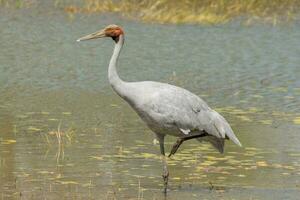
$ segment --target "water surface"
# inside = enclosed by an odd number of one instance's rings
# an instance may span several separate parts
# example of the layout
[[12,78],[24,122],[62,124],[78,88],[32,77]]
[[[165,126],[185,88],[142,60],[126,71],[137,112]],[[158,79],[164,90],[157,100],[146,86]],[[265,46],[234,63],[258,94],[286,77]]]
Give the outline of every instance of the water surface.
[[[146,24],[125,20],[113,15],[83,15],[69,16],[59,9],[46,5],[39,5],[32,8],[19,9],[0,8],[0,85],[0,193],[2,199],[162,199],[162,169],[158,145],[153,142],[153,135],[133,111],[111,90],[107,80],[107,67],[113,48],[113,42],[109,39],[83,43],[76,43],[76,38],[99,29],[110,23],[120,24],[124,27],[126,34],[126,44],[121,56],[119,69],[121,77],[127,80],[152,80],[171,83],[184,87],[199,95],[227,118],[244,147],[239,148],[228,141],[225,154],[221,156],[208,145],[191,141],[184,144],[176,155],[168,161],[170,173],[170,192],[167,199],[297,199],[300,194],[300,148],[299,144],[300,72],[300,29],[297,23],[275,27],[261,24],[246,27],[237,22],[216,26],[184,25],[164,25]],[[168,138],[166,147],[169,149],[176,138]]]

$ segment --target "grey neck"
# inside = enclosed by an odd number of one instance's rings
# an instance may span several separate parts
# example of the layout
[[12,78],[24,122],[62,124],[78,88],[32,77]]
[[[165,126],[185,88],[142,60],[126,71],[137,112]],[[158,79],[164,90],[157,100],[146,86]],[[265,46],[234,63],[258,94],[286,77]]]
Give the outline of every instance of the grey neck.
[[121,79],[118,74],[117,71],[116,66],[117,68],[117,63],[122,47],[124,43],[124,36],[122,33],[119,37],[119,39],[115,45],[114,49],[113,54],[110,61],[108,71],[108,77],[110,85],[111,85],[116,92],[117,93],[121,96],[123,97],[125,94],[126,90],[125,88],[126,82]]

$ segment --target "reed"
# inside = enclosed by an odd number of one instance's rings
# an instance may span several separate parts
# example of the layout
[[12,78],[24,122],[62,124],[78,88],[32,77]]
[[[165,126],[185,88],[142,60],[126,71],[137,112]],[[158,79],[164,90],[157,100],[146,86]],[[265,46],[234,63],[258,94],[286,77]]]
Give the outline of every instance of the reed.
[[83,4],[80,6],[72,5],[65,7],[65,11],[72,13],[81,12],[85,13],[106,12],[114,12],[135,19],[140,19],[147,22],[166,23],[196,23],[213,24],[224,23],[238,17],[243,17],[248,22],[259,20],[261,20],[275,24],[282,21],[289,21],[297,18],[299,12],[300,4],[300,0],[158,0],[82,0]]
[[[57,163],[58,165],[59,161],[64,159],[64,147],[65,145],[69,145],[72,143],[75,131],[71,128],[69,128],[69,129],[65,131],[61,130],[61,122],[60,122],[57,128],[57,130],[51,131],[48,134],[51,136],[55,136],[57,145],[57,150],[56,157]],[[49,146],[51,143],[47,135],[46,136],[46,140]]]

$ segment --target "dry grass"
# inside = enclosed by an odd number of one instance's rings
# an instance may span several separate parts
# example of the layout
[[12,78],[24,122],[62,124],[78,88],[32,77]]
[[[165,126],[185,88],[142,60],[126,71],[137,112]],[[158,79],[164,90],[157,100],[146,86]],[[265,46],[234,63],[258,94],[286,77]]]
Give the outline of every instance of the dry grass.
[[115,12],[128,17],[141,19],[141,20],[149,22],[166,23],[194,23],[215,24],[227,22],[237,17],[244,16],[248,23],[252,21],[261,20],[275,24],[282,21],[289,21],[297,17],[300,6],[300,0],[158,0],[83,0],[83,5],[81,6],[72,5],[65,8],[66,11],[72,13],[81,12],[85,13],[104,12]]
[[21,8],[28,7],[34,3],[36,1],[34,0],[0,0],[0,6],[4,7],[17,8]]
[[[57,130],[51,131],[49,133],[50,136],[54,136],[56,137],[57,145],[57,149],[56,158],[58,164],[59,162],[59,161],[64,159],[64,146],[65,144],[70,145],[72,142],[74,135],[74,130],[71,128],[65,131],[61,130],[61,121],[58,126]],[[46,134],[46,139],[49,146],[51,143],[47,135]]]

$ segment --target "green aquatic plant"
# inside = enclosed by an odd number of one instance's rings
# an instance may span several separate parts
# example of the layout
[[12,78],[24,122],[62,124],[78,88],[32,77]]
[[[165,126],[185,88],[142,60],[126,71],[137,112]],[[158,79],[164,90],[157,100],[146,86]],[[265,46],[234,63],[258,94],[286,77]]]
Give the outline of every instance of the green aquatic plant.
[[144,21],[162,23],[196,23],[213,24],[224,23],[238,17],[245,17],[245,22],[250,23],[257,20],[261,20],[272,23],[274,25],[281,21],[288,21],[297,17],[300,4],[300,1],[296,0],[288,0],[284,1],[280,0],[181,0],[159,0],[124,0],[120,1],[116,0],[83,0],[83,4],[79,6],[73,5],[67,6],[65,10],[72,13],[81,12],[85,13],[104,12],[114,12],[132,18],[138,18]]

